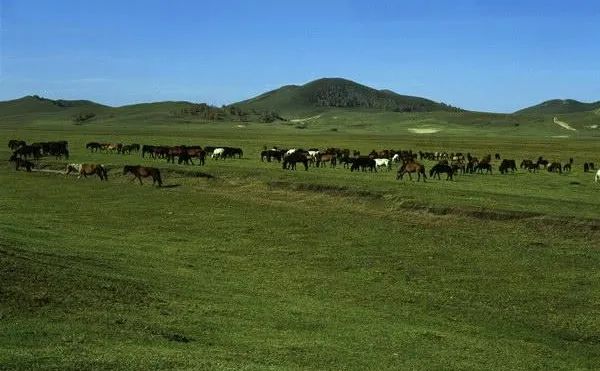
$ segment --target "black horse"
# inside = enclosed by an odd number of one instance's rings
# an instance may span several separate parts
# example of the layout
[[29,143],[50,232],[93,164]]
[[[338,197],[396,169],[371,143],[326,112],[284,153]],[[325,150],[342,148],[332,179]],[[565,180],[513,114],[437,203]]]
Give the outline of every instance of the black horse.
[[24,159],[20,158],[13,154],[10,158],[8,162],[14,162],[15,164],[15,170],[19,170],[19,168],[25,168],[27,172],[31,172],[31,169],[35,167],[35,165],[31,162]]
[[499,170],[501,174],[506,174],[510,170],[514,173],[517,169],[515,160],[504,159],[499,167]]
[[294,152],[288,155],[283,158],[283,162],[282,169],[296,170],[296,164],[299,162],[304,165],[306,172],[308,169],[308,165],[309,161],[308,157],[306,153],[299,151]]
[[446,173],[447,175],[446,181],[447,180],[453,180],[453,176],[454,172],[453,168],[449,165],[447,164],[439,163],[435,165],[430,169],[430,178],[435,178],[436,175],[439,180],[441,180],[440,175],[440,173]]

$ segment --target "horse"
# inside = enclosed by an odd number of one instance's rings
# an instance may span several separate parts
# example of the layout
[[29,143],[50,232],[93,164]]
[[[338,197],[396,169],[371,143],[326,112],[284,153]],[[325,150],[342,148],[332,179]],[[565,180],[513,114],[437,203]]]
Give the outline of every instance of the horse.
[[37,160],[42,156],[41,147],[36,145],[26,145],[16,149],[13,153],[13,156],[23,158],[25,159],[31,156],[36,160]]
[[551,164],[547,166],[547,171],[550,172],[557,172],[561,174],[562,174],[562,168],[561,163],[557,162],[552,162]]
[[516,170],[516,165],[515,160],[504,159],[499,167],[499,170],[501,174],[509,173],[507,172],[510,170],[514,173]]
[[80,179],[83,175],[86,179],[88,175],[97,175],[101,181],[105,180],[108,181],[108,177],[106,168],[101,164],[85,164],[87,163],[77,164],[73,163],[67,165],[65,176],[73,172],[77,172],[79,175],[77,179]]
[[376,167],[378,169],[383,167],[387,168],[388,171],[391,171],[391,161],[387,158],[378,158],[374,159]]
[[329,163],[331,167],[335,168],[337,164],[337,158],[335,154],[318,154],[316,158],[316,166],[319,167],[324,167],[326,163]]
[[411,173],[418,173],[418,181],[420,181],[422,174],[423,178],[423,181],[426,182],[426,178],[425,167],[421,164],[412,160],[411,162],[406,162],[402,164],[397,173],[396,180],[402,180],[404,174],[408,174],[411,181],[412,181],[412,177]]
[[153,186],[156,182],[160,188],[162,185],[162,181],[159,169],[151,167],[147,167],[138,165],[133,166],[129,165],[125,165],[123,169],[123,175],[130,173],[136,176],[131,180],[133,181],[137,178],[142,186],[143,183],[141,178],[152,177],[153,181]]
[[571,172],[572,168],[572,163],[570,162],[566,164],[563,167],[563,171],[566,172]]
[[155,145],[142,145],[141,151],[142,153],[142,157],[144,158],[146,153],[150,154],[153,158],[154,154]]
[[233,147],[223,147],[224,151],[223,156],[225,158],[229,157],[234,158],[237,156],[241,159],[243,155],[243,151],[241,148]]
[[299,161],[304,165],[306,172],[308,169],[308,165],[309,159],[306,153],[301,151],[296,151],[288,155],[285,156],[284,155],[282,169],[296,170],[296,165]]
[[549,164],[549,161],[542,158],[544,157],[540,156],[538,159],[537,163],[537,167],[539,168],[542,167],[547,168]]
[[454,172],[453,167],[447,164],[438,163],[431,168],[430,173],[430,178],[435,178],[436,174],[439,180],[441,180],[440,173],[446,173],[447,175],[446,181],[447,180],[453,180],[453,176]]
[[365,171],[368,169],[372,172],[373,171],[377,172],[377,169],[375,160],[367,156],[360,156],[360,157],[352,159],[350,168],[351,172],[360,170]]
[[10,150],[15,150],[19,148],[20,147],[26,146],[26,142],[22,140],[17,140],[13,139],[8,141],[8,146]]
[[476,169],[475,167],[476,172],[479,172],[483,174],[483,170],[486,170],[486,174],[491,173],[492,173],[492,165],[488,162],[481,162],[477,164]]
[[96,152],[101,148],[101,144],[97,142],[90,142],[86,144],[86,149],[88,149],[92,152]]
[[499,153],[495,153],[495,160],[499,160],[501,159],[501,155]]
[[600,182],[600,168],[596,173],[595,177],[595,181],[596,183]]
[[19,170],[19,168],[25,168],[27,172],[31,172],[31,169],[35,167],[35,165],[31,162],[24,159],[20,158],[13,154],[9,159],[9,162],[14,162],[15,164],[15,170]]
[[223,148],[215,148],[211,156],[213,159],[217,159],[221,158],[224,159],[225,157],[225,149]]
[[276,149],[272,148],[274,149],[263,150],[261,153],[261,161],[265,162],[265,160],[270,163],[273,158],[277,160],[280,163],[285,152],[282,150]]

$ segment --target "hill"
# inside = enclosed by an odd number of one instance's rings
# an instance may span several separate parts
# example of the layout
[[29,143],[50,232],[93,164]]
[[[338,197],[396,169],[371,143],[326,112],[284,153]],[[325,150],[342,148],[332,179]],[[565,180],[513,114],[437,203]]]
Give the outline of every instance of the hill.
[[55,100],[44,98],[36,95],[32,95],[12,100],[0,102],[0,116],[10,116],[37,113],[53,113],[67,111],[95,110],[108,108],[108,107],[98,103],[87,100]]
[[401,95],[389,90],[379,90],[348,80],[340,78],[322,78],[300,86],[294,85],[288,85],[265,93],[253,98],[230,105],[248,111],[276,111],[281,113],[305,111],[315,111],[327,108],[357,108],[404,112],[454,111],[458,109],[425,98]]
[[518,111],[515,113],[524,114],[556,114],[571,113],[591,111],[593,110],[600,109],[600,101],[591,103],[586,103],[571,99],[555,99],[543,102],[537,105],[533,106]]

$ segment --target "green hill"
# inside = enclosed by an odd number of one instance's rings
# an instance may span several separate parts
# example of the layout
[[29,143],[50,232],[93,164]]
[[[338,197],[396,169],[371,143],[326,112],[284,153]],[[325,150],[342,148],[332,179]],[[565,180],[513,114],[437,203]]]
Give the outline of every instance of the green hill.
[[403,112],[452,111],[457,109],[425,98],[401,95],[389,90],[379,90],[348,80],[340,78],[324,78],[313,81],[301,86],[289,85],[265,93],[253,98],[233,104],[232,105],[248,111],[276,111],[284,114],[290,112],[299,112],[322,111],[327,108],[370,109]]
[[593,110],[600,109],[600,101],[592,103],[586,103],[570,99],[556,99],[552,100],[549,100],[534,106],[529,107],[518,111],[515,113],[526,114],[554,114],[571,113],[591,111]]
[[67,111],[98,110],[107,108],[109,107],[87,100],[54,100],[41,97],[36,95],[32,95],[13,100],[0,102],[0,116],[11,116],[38,113],[55,113]]

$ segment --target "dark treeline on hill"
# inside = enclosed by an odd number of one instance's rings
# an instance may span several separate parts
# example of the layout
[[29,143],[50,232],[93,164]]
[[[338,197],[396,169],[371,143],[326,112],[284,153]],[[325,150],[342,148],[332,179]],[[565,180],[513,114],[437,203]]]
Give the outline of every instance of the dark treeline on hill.
[[571,99],[555,99],[543,102],[537,105],[533,106],[517,111],[518,114],[553,114],[570,113],[591,111],[600,109],[600,101],[592,103],[586,103]]
[[253,121],[268,123],[276,121],[285,121],[287,120],[274,111],[258,111],[252,108],[250,111],[246,111],[237,106],[227,106],[217,107],[205,103],[191,104],[177,111],[172,111],[171,114],[178,117],[192,116],[209,121],[221,121],[227,118],[229,120],[246,122]]
[[233,104],[243,109],[272,110],[279,112],[289,112],[329,108],[345,108],[352,109],[356,108],[404,112],[455,111],[460,111],[460,109],[441,103],[419,97],[401,95],[389,90],[378,90],[349,80],[338,78],[325,78],[313,81],[301,86],[293,85],[284,86],[280,88],[260,95],[254,98]]
[[340,79],[320,79],[304,86],[315,91],[307,97],[309,102],[320,107],[361,108],[388,110],[399,112],[416,112],[440,110],[450,110],[453,108],[424,98],[407,96],[403,96],[389,90],[378,90],[346,80]]

